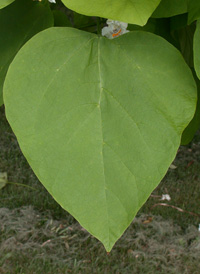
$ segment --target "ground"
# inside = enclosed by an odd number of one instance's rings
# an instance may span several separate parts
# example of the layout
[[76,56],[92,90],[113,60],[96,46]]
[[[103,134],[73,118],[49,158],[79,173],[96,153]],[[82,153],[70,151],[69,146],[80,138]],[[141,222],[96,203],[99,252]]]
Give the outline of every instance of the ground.
[[[163,273],[199,273],[200,263],[200,233],[198,229],[200,221],[199,212],[200,188],[200,133],[196,134],[192,143],[184,147],[180,147],[174,162],[176,169],[170,169],[160,184],[154,191],[146,203],[138,213],[134,221],[114,247],[110,254],[107,254],[102,244],[89,234],[65,211],[57,204],[37,179],[28,165],[20,150],[16,139],[4,116],[4,110],[1,106],[0,113],[0,172],[7,172],[10,183],[0,190],[0,274],[48,274],[83,273],[146,273],[150,274]],[[160,203],[160,195],[169,193],[171,200],[162,202],[177,207],[173,208],[159,205],[153,206]],[[183,209],[181,213],[177,208]]]

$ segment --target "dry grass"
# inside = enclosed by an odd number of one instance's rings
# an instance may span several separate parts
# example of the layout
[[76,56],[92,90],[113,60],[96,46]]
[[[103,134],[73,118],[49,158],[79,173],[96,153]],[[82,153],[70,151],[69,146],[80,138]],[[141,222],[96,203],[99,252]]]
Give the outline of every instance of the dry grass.
[[67,219],[58,220],[54,220],[49,213],[40,213],[30,206],[12,210],[5,208],[0,208],[0,232],[1,230],[0,245],[0,273],[25,273],[29,274],[33,273],[37,274],[44,273],[116,273],[189,273],[194,274],[199,272],[200,244],[200,234],[195,226],[190,226],[184,233],[180,226],[174,224],[171,220],[165,220],[159,216],[148,216],[143,214],[135,219],[130,227],[116,245],[111,253],[107,255],[103,247],[96,239],[91,236],[76,222],[69,226]]

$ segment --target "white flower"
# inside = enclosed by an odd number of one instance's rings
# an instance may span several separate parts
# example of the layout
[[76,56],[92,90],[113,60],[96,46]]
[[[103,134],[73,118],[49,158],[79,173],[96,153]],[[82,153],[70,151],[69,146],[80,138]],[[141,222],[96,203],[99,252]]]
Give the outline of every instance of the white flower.
[[108,19],[106,22],[108,26],[103,28],[102,31],[102,36],[104,36],[110,39],[112,39],[124,34],[130,31],[127,30],[127,28],[128,24],[126,23],[113,20]]
[[199,223],[198,231],[200,232],[200,225]]
[[54,0],[47,0],[51,3],[57,4],[56,3],[56,1]]
[[170,201],[171,199],[171,197],[167,194],[162,194],[162,198],[159,200],[166,200]]

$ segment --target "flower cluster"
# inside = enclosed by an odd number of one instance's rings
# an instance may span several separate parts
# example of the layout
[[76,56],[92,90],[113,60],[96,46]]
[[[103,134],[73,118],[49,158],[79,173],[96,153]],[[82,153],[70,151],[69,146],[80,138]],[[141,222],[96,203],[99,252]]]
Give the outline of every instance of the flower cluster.
[[114,20],[110,20],[109,18],[106,22],[108,26],[103,28],[102,31],[102,36],[104,36],[110,39],[112,39],[124,34],[130,31],[127,30],[128,25],[127,23],[121,22]]

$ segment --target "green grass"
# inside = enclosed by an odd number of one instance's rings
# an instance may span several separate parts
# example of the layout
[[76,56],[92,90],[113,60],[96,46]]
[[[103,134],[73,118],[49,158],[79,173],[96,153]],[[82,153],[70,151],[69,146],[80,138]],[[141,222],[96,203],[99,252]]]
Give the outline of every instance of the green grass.
[[[200,222],[200,218],[187,213],[182,213],[169,207],[159,206],[152,208],[152,206],[160,202],[159,198],[150,197],[146,203],[139,212],[135,220],[115,246],[108,256],[102,245],[85,231],[80,226],[70,215],[59,206],[36,178],[21,152],[16,139],[6,120],[3,107],[0,108],[0,172],[8,172],[8,181],[23,184],[34,188],[35,190],[15,184],[9,184],[0,191],[0,274],[34,274],[93,273],[192,273],[199,273],[200,237],[197,228]],[[200,214],[199,206],[200,196],[200,134],[197,134],[192,144],[180,148],[174,163],[178,168],[174,170],[170,169],[163,180],[153,193],[155,195],[169,194],[173,200],[165,202],[188,211]],[[154,218],[148,224],[142,223],[150,217]]]

